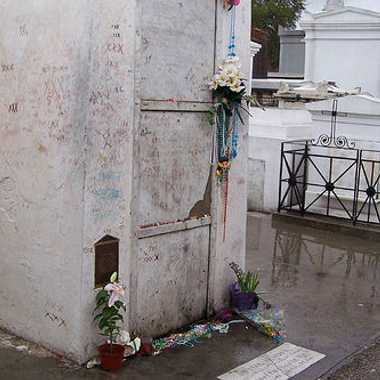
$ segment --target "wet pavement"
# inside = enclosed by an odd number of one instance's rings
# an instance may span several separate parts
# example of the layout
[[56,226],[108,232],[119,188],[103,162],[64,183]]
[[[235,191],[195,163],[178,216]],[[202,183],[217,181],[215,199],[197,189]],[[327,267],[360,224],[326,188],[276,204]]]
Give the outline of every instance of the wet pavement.
[[272,221],[268,215],[251,214],[249,218],[249,230],[247,249],[247,268],[259,267],[262,272],[262,288],[268,290],[271,301],[280,305],[285,309],[289,342],[323,353],[328,357],[295,378],[307,380],[316,379],[371,341],[380,333],[380,297],[379,293],[380,265],[380,242],[373,241],[352,237],[346,233],[331,232],[276,220]]
[[[262,214],[250,214],[248,218],[247,257],[247,268],[251,270],[260,269],[262,280],[261,288],[269,293],[265,297],[271,302],[282,306],[285,311],[289,342],[323,353],[328,357],[294,378],[298,380],[311,380],[316,379],[345,363],[348,357],[372,342],[380,331],[380,299],[379,295],[380,261],[380,243],[350,236],[351,234],[325,231],[283,221],[272,221],[271,216]],[[97,369],[89,370],[74,368],[62,361],[54,358],[33,355],[0,345],[0,379],[22,380],[27,379],[63,379],[67,380],[92,379],[96,380],[111,379],[185,379],[210,380],[252,359],[274,347],[271,341],[245,325],[235,325],[227,336],[215,334],[212,339],[204,340],[194,348],[183,348],[155,357],[131,359],[120,373],[112,374]],[[372,379],[374,368],[368,365],[368,379]],[[366,373],[365,367],[360,369]]]
[[339,369],[334,373],[323,378],[323,380],[376,380],[380,379],[380,342],[377,343],[369,347],[362,352],[352,358],[349,362]]

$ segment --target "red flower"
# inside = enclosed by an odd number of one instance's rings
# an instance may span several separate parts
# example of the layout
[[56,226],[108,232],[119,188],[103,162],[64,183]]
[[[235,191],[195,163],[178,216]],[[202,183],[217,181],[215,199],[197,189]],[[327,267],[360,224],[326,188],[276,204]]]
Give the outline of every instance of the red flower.
[[240,5],[240,0],[224,0],[225,7],[228,8],[226,7],[231,7]]

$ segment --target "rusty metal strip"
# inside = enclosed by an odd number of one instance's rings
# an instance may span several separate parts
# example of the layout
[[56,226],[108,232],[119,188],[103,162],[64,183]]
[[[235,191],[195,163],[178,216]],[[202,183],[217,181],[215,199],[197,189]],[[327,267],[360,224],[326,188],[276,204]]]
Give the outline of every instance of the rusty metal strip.
[[141,111],[156,111],[179,112],[208,112],[213,103],[209,102],[204,102],[182,101],[177,101],[172,99],[164,100],[151,100],[145,99],[141,101],[141,105],[140,107]]
[[172,233],[189,230],[202,227],[209,226],[211,223],[211,216],[206,216],[196,219],[191,219],[184,221],[172,222],[174,223],[159,224],[143,228],[140,227],[136,230],[135,235],[137,239],[143,239],[165,234]]

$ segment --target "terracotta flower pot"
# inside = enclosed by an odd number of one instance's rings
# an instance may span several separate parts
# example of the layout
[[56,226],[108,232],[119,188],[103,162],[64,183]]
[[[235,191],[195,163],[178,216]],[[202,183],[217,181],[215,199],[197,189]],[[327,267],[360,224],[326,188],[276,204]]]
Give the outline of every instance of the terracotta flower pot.
[[259,301],[258,295],[254,292],[246,293],[241,291],[238,283],[233,283],[230,287],[231,300],[232,306],[240,311],[250,310],[253,309],[257,309]]
[[116,370],[121,369],[124,356],[125,347],[121,345],[117,344],[112,344],[112,352],[110,344],[104,344],[98,347],[98,351],[100,354],[101,365],[103,369],[110,370]]
[[148,337],[142,337],[141,340],[141,344],[140,355],[145,356],[149,356],[153,354],[153,349],[152,342],[153,344],[153,339]]

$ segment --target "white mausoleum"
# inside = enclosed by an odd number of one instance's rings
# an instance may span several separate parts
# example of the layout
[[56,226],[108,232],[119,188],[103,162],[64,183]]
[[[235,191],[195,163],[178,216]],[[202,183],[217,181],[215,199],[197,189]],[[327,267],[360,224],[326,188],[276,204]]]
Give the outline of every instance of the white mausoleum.
[[300,23],[301,28],[305,31],[305,80],[317,82],[324,80],[336,82],[340,86],[348,88],[358,87],[374,96],[380,96],[380,71],[379,67],[380,57],[380,13],[365,9],[348,6],[330,7],[329,10],[313,14],[306,12]]
[[[253,85],[265,89],[281,89],[283,81],[291,89],[298,88],[312,84],[316,89],[325,87],[327,81],[334,82],[342,91],[359,92],[375,96],[363,96],[341,99],[338,105],[344,107],[337,124],[342,124],[342,132],[359,141],[367,141],[372,136],[378,136],[380,120],[377,107],[380,94],[380,2],[373,0],[309,0],[306,5],[306,10],[298,26],[305,32],[305,54],[301,48],[296,49],[301,55],[297,58],[287,59],[285,53],[281,55],[283,59],[282,66],[287,68],[292,75],[299,66],[299,60],[305,59],[304,80],[294,80],[275,78],[253,80]],[[251,110],[253,114],[250,125],[249,164],[249,196],[248,205],[249,209],[273,211],[277,209],[280,168],[280,148],[283,140],[317,138],[321,132],[323,117],[326,129],[331,121],[331,100],[313,103],[318,99],[302,99],[302,94],[299,90],[300,102],[280,102],[280,107],[267,107],[265,111],[258,109]],[[319,107],[326,107],[323,116],[315,110]],[[286,49],[290,41],[285,40],[281,47]],[[294,70],[290,67],[293,61],[297,63]],[[322,91],[320,101],[326,94]],[[305,109],[305,102],[311,102]],[[282,31],[280,35],[289,35]],[[347,113],[347,118],[341,117]]]

